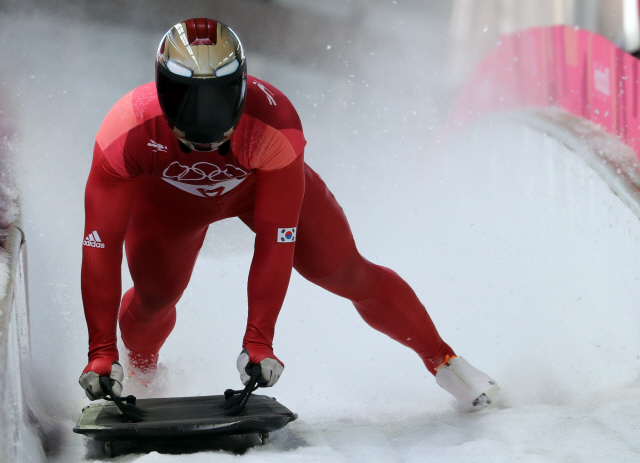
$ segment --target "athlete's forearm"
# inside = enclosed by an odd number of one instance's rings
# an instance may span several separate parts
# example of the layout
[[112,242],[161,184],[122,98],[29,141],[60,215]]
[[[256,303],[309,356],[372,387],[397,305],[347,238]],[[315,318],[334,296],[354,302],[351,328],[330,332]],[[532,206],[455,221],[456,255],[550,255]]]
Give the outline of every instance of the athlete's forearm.
[[[292,269],[294,244],[290,243],[285,245],[276,246],[268,244],[269,235],[273,235],[272,239],[275,243],[276,226],[272,226],[272,233],[257,233],[254,256],[249,276],[248,287],[248,299],[249,309],[247,325],[243,346],[250,349],[252,363],[258,363],[261,359],[252,357],[259,354],[255,348],[262,348],[271,349],[273,340],[276,322],[286,294]],[[251,345],[255,346],[251,349]]]
[[95,259],[83,258],[81,282],[82,296],[89,337],[89,359],[91,360],[98,356],[112,357],[117,360],[116,336],[117,318],[121,294],[120,273],[122,253],[119,257],[115,255],[105,259],[101,262],[95,262]]

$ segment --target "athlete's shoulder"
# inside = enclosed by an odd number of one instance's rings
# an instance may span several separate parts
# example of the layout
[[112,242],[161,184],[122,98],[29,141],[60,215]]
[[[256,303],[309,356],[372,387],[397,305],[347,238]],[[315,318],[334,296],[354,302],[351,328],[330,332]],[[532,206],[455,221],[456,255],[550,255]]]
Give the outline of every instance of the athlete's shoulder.
[[246,166],[252,169],[277,170],[284,168],[293,162],[303,151],[306,141],[303,134],[301,121],[293,105],[287,97],[274,86],[263,80],[250,76],[247,80],[247,94],[244,112],[234,134],[231,139],[231,145],[237,158]]
[[295,108],[289,99],[279,90],[271,84],[261,79],[252,76],[248,76],[247,81],[247,93],[244,113],[278,130],[290,129],[294,129],[302,131],[302,125],[298,114]]
[[96,136],[96,140],[103,151],[108,149],[113,143],[126,136],[127,133],[136,127],[151,119],[162,115],[158,101],[156,88],[154,82],[151,82],[140,86],[129,92],[118,101],[114,105],[106,115]]
[[157,96],[155,84],[152,82],[138,87],[128,93],[115,103],[105,117],[95,138],[98,146],[102,151],[110,166],[120,175],[126,177],[136,176],[136,172],[126,166],[130,164],[125,153],[129,133],[138,127],[146,126],[145,122],[149,121],[162,115]]

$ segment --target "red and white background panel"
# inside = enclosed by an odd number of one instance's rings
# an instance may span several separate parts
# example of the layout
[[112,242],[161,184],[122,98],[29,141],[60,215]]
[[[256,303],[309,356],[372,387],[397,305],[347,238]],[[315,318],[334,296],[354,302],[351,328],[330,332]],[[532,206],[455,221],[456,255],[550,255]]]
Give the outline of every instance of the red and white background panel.
[[557,106],[597,124],[608,132],[617,136],[633,149],[640,159],[639,75],[640,60],[622,50],[600,35],[572,26],[537,27],[502,36],[496,48],[481,60],[472,79],[460,92],[453,115],[456,124],[463,125],[480,115],[495,111],[513,110],[523,108]]

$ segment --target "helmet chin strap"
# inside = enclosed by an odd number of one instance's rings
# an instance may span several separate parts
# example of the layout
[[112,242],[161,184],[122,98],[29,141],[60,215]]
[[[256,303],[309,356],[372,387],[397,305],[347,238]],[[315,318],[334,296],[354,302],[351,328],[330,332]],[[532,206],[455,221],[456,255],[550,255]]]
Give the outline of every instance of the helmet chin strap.
[[186,146],[190,149],[203,152],[214,151],[218,149],[226,140],[220,142],[212,143],[193,143],[183,139],[179,140]]
[[230,139],[226,138],[219,142],[213,143],[207,143],[203,144],[193,143],[185,140],[181,138],[179,139],[181,148],[183,152],[187,153],[192,150],[203,152],[212,152],[218,150],[222,156],[226,155],[229,151],[229,140]]
[[[222,147],[229,141],[237,126],[235,126],[228,130],[223,134],[224,138],[220,141],[211,143],[197,143],[189,141],[185,137],[185,132],[174,126],[173,128],[167,121],[173,133],[179,141],[181,150],[185,153],[187,153],[192,150],[203,152],[212,152],[217,150]],[[221,154],[226,155],[229,149],[228,146],[225,151],[224,147]]]

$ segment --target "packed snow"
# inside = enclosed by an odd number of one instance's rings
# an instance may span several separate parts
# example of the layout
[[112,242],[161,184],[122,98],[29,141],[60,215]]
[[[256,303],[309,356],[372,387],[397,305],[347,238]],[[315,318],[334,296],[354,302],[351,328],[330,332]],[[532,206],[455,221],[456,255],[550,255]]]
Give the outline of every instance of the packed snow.
[[[412,352],[367,327],[350,304],[294,275],[277,327],[274,351],[287,364],[283,377],[269,393],[301,417],[271,437],[271,445],[259,446],[256,437],[228,439],[200,452],[160,453],[146,448],[110,461],[139,463],[232,461],[253,462],[572,462],[639,461],[637,411],[640,407],[639,366],[640,222],[583,160],[553,138],[515,122],[490,119],[444,140],[437,127],[445,118],[447,97],[453,94],[445,71],[448,10],[441,3],[372,1],[367,9],[359,2],[338,1],[341,15],[359,14],[353,25],[353,42],[324,43],[319,48],[347,67],[346,72],[327,72],[313,65],[318,56],[274,57],[267,52],[247,55],[251,73],[269,80],[286,93],[299,110],[308,140],[305,159],[327,182],[348,216],[361,253],[370,260],[394,269],[411,284],[429,311],[444,339],[472,364],[490,374],[502,386],[502,396],[490,407],[474,414],[459,410]],[[96,130],[111,105],[128,90],[152,79],[155,46],[168,25],[139,28],[81,15],[42,13],[5,12],[0,18],[6,69],[20,70],[16,76],[3,72],[12,118],[20,129],[13,150],[20,161],[22,212],[28,241],[32,343],[30,375],[44,404],[49,425],[45,442],[52,462],[104,461],[98,450],[70,431],[87,400],[76,381],[86,362],[86,333],[79,284],[83,223],[83,192]],[[159,374],[147,388],[127,381],[125,392],[144,397],[217,394],[240,385],[235,367],[246,320],[246,281],[253,243],[252,233],[237,220],[212,225],[188,289],[179,304],[177,327],[161,352]],[[33,31],[51,40],[39,43],[38,59],[24,60],[24,52],[35,42]],[[332,20],[325,11],[314,11],[313,21]],[[179,17],[204,14],[205,8],[195,7]],[[131,284],[124,265],[124,288]],[[362,38],[379,37],[377,44]]]

